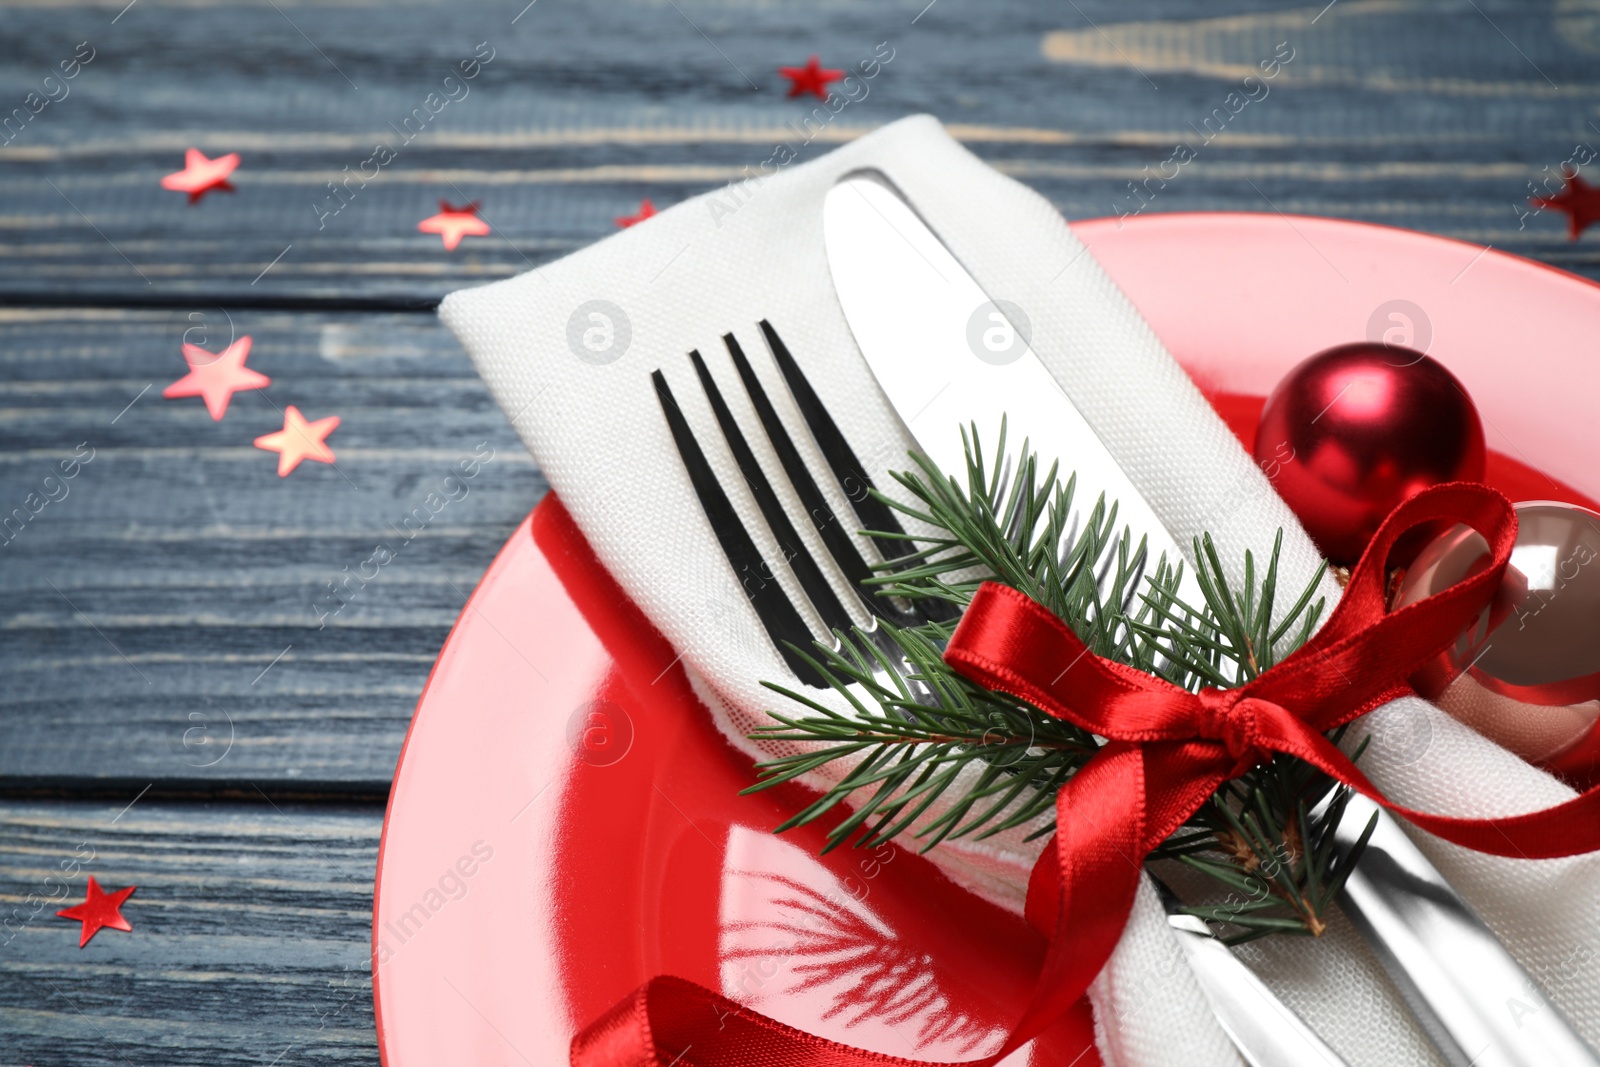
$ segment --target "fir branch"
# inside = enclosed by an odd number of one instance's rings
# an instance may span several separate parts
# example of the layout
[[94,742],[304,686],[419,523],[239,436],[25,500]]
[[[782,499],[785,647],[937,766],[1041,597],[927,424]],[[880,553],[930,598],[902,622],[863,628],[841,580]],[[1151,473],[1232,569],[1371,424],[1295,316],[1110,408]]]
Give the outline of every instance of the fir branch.
[[[1204,602],[1190,605],[1179,597],[1184,561],[1147,561],[1147,546],[1117,526],[1117,505],[1102,498],[1081,514],[1074,512],[1075,476],[1061,482],[1055,465],[1042,472],[1026,442],[1012,461],[1002,427],[994,458],[987,460],[975,430],[963,433],[967,468],[959,479],[914,453],[915,469],[892,474],[912,503],[878,494],[883,502],[934,533],[929,536],[867,531],[875,539],[913,542],[915,550],[881,566],[872,581],[886,594],[917,603],[943,602],[964,609],[984,580],[1017,587],[1061,618],[1095,654],[1131,665],[1189,690],[1240,685],[1268,669],[1308,640],[1324,607],[1314,574],[1287,610],[1280,610],[1281,530],[1263,571],[1246,551],[1241,584],[1234,589],[1209,535],[1194,542],[1195,582]],[[879,622],[900,662],[859,630],[801,653],[852,709],[847,716],[800,692],[767,683],[803,709],[751,734],[757,740],[806,742],[803,751],[758,764],[760,779],[747,793],[772,787],[846,758],[857,760],[838,782],[780,826],[779,831],[813,822],[849,799],[853,810],[828,832],[828,850],[848,842],[872,848],[913,829],[923,851],[951,837],[984,837],[1033,824],[1029,839],[1053,832],[1055,793],[1095,752],[1099,743],[1090,733],[1015,698],[983,688],[949,669],[940,656],[956,624],[941,620],[905,627]],[[1343,878],[1333,871],[1332,829],[1343,812],[1349,792],[1309,765],[1277,754],[1223,787],[1151,858],[1176,860],[1228,890],[1225,903],[1185,909],[1227,929],[1234,942],[1279,932],[1318,935]],[[1307,815],[1332,791],[1328,814],[1315,827]],[[949,801],[939,816],[924,819],[941,799]]]

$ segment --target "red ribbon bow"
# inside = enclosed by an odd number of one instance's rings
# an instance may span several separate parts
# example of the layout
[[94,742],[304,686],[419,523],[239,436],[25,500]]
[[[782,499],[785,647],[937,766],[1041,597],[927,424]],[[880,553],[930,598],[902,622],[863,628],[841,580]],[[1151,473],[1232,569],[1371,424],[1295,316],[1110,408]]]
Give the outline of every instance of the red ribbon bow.
[[[1321,630],[1299,650],[1239,688],[1192,693],[1134,668],[1094,656],[1061,620],[1017,590],[988,582],[979,589],[945,651],[945,662],[978,684],[1013,695],[1109,740],[1057,793],[1057,835],[1034,868],[1027,899],[1028,919],[1052,939],[1033,997],[1002,1050],[966,1067],[987,1067],[1041,1032],[1071,1009],[1107,961],[1128,921],[1146,855],[1187,821],[1222,783],[1245,772],[1272,752],[1299,757],[1440,838],[1486,853],[1537,860],[1600,850],[1600,786],[1554,808],[1497,819],[1465,819],[1419,812],[1392,804],[1324,734],[1411,690],[1406,678],[1449,646],[1493,597],[1516,541],[1516,514],[1505,497],[1480,485],[1454,483],[1429,489],[1401,505],[1382,526],[1353,572],[1344,596]],[[920,1062],[870,1053],[801,1033],[681,980],[658,978],[574,1038],[573,1067],[660,1067],[672,1060],[671,1039],[694,1037],[694,1062],[701,1067],[758,1063],[803,1067],[879,1067]],[[1493,565],[1428,598],[1390,613],[1386,605],[1386,560],[1397,539],[1413,527],[1433,522],[1464,522],[1487,538]],[[708,1008],[732,1015],[739,1025],[715,1031],[692,1022],[709,1016]]]

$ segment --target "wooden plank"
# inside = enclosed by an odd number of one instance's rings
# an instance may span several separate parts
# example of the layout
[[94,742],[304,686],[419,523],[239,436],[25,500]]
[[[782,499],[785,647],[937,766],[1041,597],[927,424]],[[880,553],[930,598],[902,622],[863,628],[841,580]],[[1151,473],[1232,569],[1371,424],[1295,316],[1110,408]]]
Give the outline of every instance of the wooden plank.
[[[0,310],[0,519],[0,667],[9,682],[0,710],[0,786],[183,779],[253,790],[249,783],[383,793],[421,686],[449,628],[490,559],[544,491],[544,482],[454,340],[431,315],[310,314],[191,311]],[[162,400],[161,390],[186,370],[179,352],[184,332],[214,351],[246,333],[254,340],[249,365],[274,379],[269,389],[235,394],[223,422],[212,422],[199,398]],[[253,438],[280,429],[289,403],[313,419],[336,413],[343,421],[329,438],[337,465],[307,462],[285,479],[276,475],[276,455],[252,447]]]
[[[1600,137],[1590,106],[1597,93],[1595,21],[1543,6],[1310,5],[1295,9],[1246,0],[1220,16],[1161,18],[1169,9],[1093,0],[1059,9],[1005,0],[984,7],[887,0],[812,11],[725,0],[479,6],[344,0],[325,5],[256,2],[216,6],[209,0],[111,0],[98,5],[25,4],[8,8],[8,57],[0,69],[0,117],[87,40],[95,58],[0,150],[0,300],[182,301],[203,294],[233,302],[359,300],[415,307],[461,285],[522,271],[604,236],[646,196],[663,207],[736,178],[788,142],[803,160],[904,113],[935,112],[978,153],[1044,192],[1070,217],[1214,209],[1330,214],[1416,228],[1523,253],[1600,278],[1595,238],[1573,245],[1555,212],[1528,214],[1529,181],[1554,184],[1563,161],[1592,159]],[[776,68],[818,52],[828,64],[851,68],[884,42],[894,57],[836,117],[812,99],[788,99]],[[189,147],[243,154],[236,194],[211,194],[194,207],[157,184]],[[497,232],[450,253],[414,227],[440,200],[479,200]],[[413,117],[454,68],[493,55],[426,123]],[[380,142],[397,153],[332,199],[328,184],[359,173]],[[1269,83],[1242,80],[1278,54],[1293,55]],[[1168,165],[1181,141],[1194,158]],[[228,61],[218,62],[213,45],[226,38]]]
[[[0,1064],[163,1065],[377,1064],[369,969],[370,906],[382,812],[378,809],[228,804],[165,804],[144,799],[126,810],[123,802],[0,803]],[[133,931],[102,930],[80,951],[77,925],[53,913],[83,900],[91,873],[106,890],[139,886],[122,910]]]

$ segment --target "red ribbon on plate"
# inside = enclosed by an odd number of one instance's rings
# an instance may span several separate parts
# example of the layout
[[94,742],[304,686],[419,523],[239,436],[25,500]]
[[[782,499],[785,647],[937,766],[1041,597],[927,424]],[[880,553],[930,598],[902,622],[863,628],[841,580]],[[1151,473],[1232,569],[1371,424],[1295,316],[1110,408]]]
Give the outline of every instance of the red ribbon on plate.
[[[963,675],[1109,739],[1058,792],[1056,835],[1032,871],[1027,901],[1028,920],[1051,938],[1034,995],[1001,1050],[964,1067],[987,1067],[1036,1036],[1070,1010],[1105,964],[1126,926],[1147,854],[1186,822],[1220,785],[1277,752],[1300,758],[1444,840],[1490,854],[1532,859],[1568,856],[1600,849],[1600,786],[1554,808],[1495,819],[1464,819],[1415,811],[1392,803],[1324,734],[1411,690],[1406,678],[1449,646],[1493,597],[1516,539],[1516,512],[1503,496],[1481,485],[1453,482],[1424,491],[1401,505],[1384,523],[1352,573],[1345,594],[1324,626],[1303,647],[1238,689],[1189,692],[1145,672],[1093,655],[1059,618],[1014,588],[991,583],[979,587],[943,657]],[[703,1067],[880,1067],[923,1063],[860,1050],[795,1030],[681,979],[661,977],[647,984],[573,1038],[573,1067],[662,1067],[675,1062]],[[1464,522],[1487,538],[1493,565],[1424,600],[1389,613],[1386,601],[1386,560],[1399,536],[1420,524]]]

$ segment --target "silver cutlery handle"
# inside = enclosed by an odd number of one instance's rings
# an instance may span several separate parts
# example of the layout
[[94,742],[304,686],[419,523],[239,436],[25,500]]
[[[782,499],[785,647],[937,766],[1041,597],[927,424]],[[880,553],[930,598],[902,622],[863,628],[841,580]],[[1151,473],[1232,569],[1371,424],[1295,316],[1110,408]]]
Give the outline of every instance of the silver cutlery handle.
[[1370,945],[1426,1033],[1452,1067],[1598,1067],[1600,1059],[1388,813],[1363,796],[1354,795],[1335,834],[1336,852],[1344,858],[1374,813],[1379,821],[1365,850],[1345,884],[1341,898],[1343,909]]
[[1169,924],[1178,932],[1181,949],[1217,1020],[1250,1067],[1347,1067],[1346,1062],[1220,941],[1213,937],[1205,921],[1191,915],[1170,915]]

